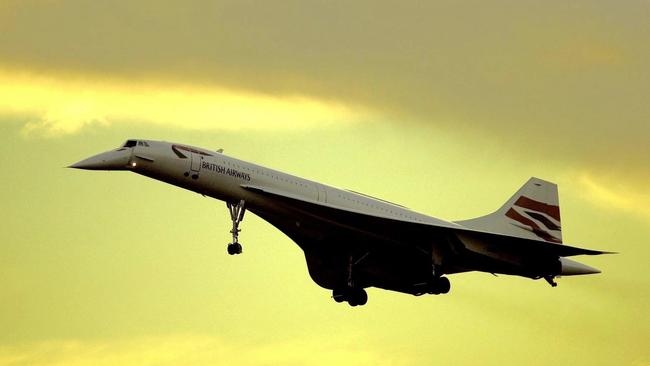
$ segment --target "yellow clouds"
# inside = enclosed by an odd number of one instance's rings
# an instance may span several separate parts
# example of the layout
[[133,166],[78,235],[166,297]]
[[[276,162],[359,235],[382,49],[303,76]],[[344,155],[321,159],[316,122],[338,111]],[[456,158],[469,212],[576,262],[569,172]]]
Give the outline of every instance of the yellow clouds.
[[548,65],[563,69],[571,69],[580,70],[584,68],[597,67],[603,67],[621,65],[624,61],[625,57],[623,49],[621,47],[594,40],[592,41],[584,40],[586,41],[579,41],[569,42],[556,48],[550,50],[544,54],[544,59]]
[[23,132],[27,134],[39,134],[50,136],[72,133],[92,124],[107,125],[118,123],[145,123],[177,128],[200,130],[226,129],[230,130],[249,129],[282,130],[311,128],[324,125],[353,123],[369,118],[371,113],[360,108],[352,108],[346,105],[299,96],[272,96],[256,93],[244,92],[215,87],[136,81],[131,82],[65,75],[40,75],[0,69],[0,114],[23,115],[33,119],[25,125]]
[[650,221],[650,193],[646,192],[641,192],[618,185],[614,186],[599,182],[589,174],[581,174],[579,181],[583,189],[583,194],[586,199],[598,205],[602,206],[611,207],[641,216]]
[[20,366],[24,365],[37,366],[88,366],[119,365],[124,366],[171,365],[322,365],[343,364],[366,365],[394,365],[398,363],[386,355],[366,347],[356,345],[352,337],[343,335],[332,340],[309,336],[309,340],[273,341],[261,343],[251,342],[244,344],[226,341],[219,337],[196,335],[170,335],[166,336],[144,337],[125,340],[93,341],[49,341],[18,346],[0,346],[0,366]]

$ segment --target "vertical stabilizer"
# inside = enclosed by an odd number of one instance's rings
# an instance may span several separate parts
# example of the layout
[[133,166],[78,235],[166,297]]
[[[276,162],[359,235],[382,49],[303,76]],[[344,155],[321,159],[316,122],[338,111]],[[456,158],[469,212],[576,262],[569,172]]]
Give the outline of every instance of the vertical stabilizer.
[[560,212],[557,185],[534,177],[525,184],[498,210],[491,214],[473,219],[460,221],[456,223],[472,229],[531,239],[542,240],[554,243],[562,243]]

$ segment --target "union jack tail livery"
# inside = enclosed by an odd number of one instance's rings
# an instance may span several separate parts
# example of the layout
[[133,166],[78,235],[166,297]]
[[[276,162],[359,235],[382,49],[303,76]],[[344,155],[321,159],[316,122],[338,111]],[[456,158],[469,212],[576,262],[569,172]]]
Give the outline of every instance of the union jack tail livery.
[[533,177],[525,184],[498,210],[491,214],[477,218],[458,222],[457,223],[469,228],[489,232],[524,238],[542,240],[558,244],[562,243],[561,222],[557,185],[553,183]]

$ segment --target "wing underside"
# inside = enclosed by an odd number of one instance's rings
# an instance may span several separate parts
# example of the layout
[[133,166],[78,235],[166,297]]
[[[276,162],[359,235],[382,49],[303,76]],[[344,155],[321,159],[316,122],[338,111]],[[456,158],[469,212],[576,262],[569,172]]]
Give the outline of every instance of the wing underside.
[[310,276],[320,286],[329,289],[344,288],[352,279],[350,274],[353,267],[355,287],[374,287],[417,295],[423,293],[421,286],[431,281],[433,271],[439,275],[473,271],[514,275],[535,279],[540,278],[551,279],[564,271],[561,257],[605,254],[606,252],[469,229],[456,224],[438,226],[433,224],[405,221],[372,215],[290,196],[272,189],[248,186],[241,186],[252,194],[260,196],[267,206],[249,209],[290,237],[304,251]]
[[594,255],[605,254],[609,252],[581,248],[538,240],[523,238],[471,229],[460,226],[438,226],[433,224],[412,222],[377,216],[328,205],[318,202],[303,200],[271,189],[249,186],[242,186],[248,190],[265,196],[301,212],[300,214],[318,221],[324,230],[328,227],[332,230],[344,229],[350,232],[355,232],[371,241],[414,246],[420,244],[426,244],[429,239],[447,237],[451,234],[468,239],[465,243],[471,240],[474,248],[481,246],[480,251],[487,253],[528,253],[548,256],[565,257],[579,255]]

